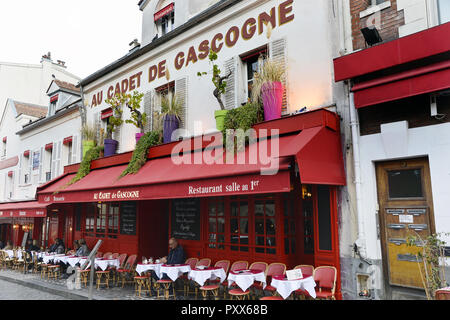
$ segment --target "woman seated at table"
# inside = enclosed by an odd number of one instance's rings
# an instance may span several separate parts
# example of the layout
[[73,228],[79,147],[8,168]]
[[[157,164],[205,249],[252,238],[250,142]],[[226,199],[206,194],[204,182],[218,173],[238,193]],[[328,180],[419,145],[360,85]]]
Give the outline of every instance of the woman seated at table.
[[80,247],[79,241],[78,240],[74,240],[73,243],[73,251],[76,253]]
[[80,246],[77,251],[76,250],[75,256],[80,257],[84,257],[89,255],[90,251],[84,239],[80,239],[78,242]]

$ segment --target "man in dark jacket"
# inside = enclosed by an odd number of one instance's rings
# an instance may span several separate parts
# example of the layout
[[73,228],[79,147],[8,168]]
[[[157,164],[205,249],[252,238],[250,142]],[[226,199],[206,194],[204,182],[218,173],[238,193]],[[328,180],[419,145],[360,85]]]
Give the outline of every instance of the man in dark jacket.
[[169,245],[170,249],[168,256],[160,259],[162,263],[171,264],[181,264],[185,263],[185,254],[183,248],[179,245],[177,240],[175,238],[171,238],[169,241]]

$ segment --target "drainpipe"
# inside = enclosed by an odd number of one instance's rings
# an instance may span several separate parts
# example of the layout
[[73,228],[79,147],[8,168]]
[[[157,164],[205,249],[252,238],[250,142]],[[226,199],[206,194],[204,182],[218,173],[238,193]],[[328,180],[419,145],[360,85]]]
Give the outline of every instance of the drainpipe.
[[81,117],[82,125],[83,127],[86,123],[86,108],[84,100],[84,89],[82,85],[80,83],[81,97],[81,104],[82,102],[81,111]]
[[356,249],[357,247],[357,252],[362,260],[370,264],[366,259],[367,255],[366,248],[365,228],[364,227],[363,211],[361,195],[361,183],[362,185],[361,176],[360,156],[359,141],[359,123],[354,101],[354,94],[351,90],[351,82],[349,87],[350,119],[350,123],[352,135],[353,154],[354,166],[355,181],[356,199],[357,215],[358,223],[358,237],[355,243]]

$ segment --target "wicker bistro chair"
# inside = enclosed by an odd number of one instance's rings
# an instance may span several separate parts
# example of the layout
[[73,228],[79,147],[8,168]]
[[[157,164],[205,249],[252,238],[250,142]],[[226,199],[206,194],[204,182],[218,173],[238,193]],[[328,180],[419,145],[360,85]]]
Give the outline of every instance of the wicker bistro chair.
[[125,283],[134,283],[134,276],[136,264],[137,255],[135,254],[130,256],[129,256],[123,268],[117,270],[118,275],[122,284],[122,288],[124,287]]
[[[248,262],[246,261],[236,261],[231,265],[230,272],[234,272],[238,270],[244,270],[248,268]],[[228,287],[228,280],[225,280],[222,284],[224,288],[224,293],[223,291],[224,297],[225,300],[226,298],[227,292],[226,288]],[[237,288],[237,287],[236,283],[231,286],[233,288],[229,290],[232,290]]]
[[119,253],[114,253],[113,255],[112,253],[111,259],[118,259],[119,255]]
[[[337,272],[336,268],[333,266],[323,266],[315,268],[313,275],[314,280],[316,283],[316,299],[328,299],[335,300],[335,292]],[[307,292],[300,289],[295,291],[295,295],[304,298],[312,298]]]
[[196,267],[201,266],[210,267],[211,263],[211,259],[209,258],[202,258],[200,261],[199,260],[195,266]]
[[263,289],[261,283],[259,286],[261,287],[256,286],[257,288],[262,290],[262,292],[266,291],[271,292],[273,296],[277,294],[276,288],[270,285],[272,277],[275,276],[280,276],[285,274],[286,269],[286,265],[282,263],[271,263],[267,268],[266,272],[267,282],[267,286]]
[[4,269],[12,268],[13,264],[13,259],[9,257],[9,256],[6,252],[0,251],[1,260],[0,267],[1,268],[6,268]]
[[[253,298],[257,298],[258,296],[262,296],[264,295],[262,283],[261,284],[258,280],[249,288],[251,288],[250,293]],[[265,262],[255,262],[250,265],[249,269],[252,270],[258,270],[263,271],[266,275],[266,271],[269,265]]]
[[314,272],[314,266],[310,265],[298,265],[294,267],[294,271],[296,269],[300,269],[304,278],[308,277],[313,276]]
[[446,287],[448,288],[441,288],[436,290],[435,293],[435,299],[438,300],[450,300],[450,288]]
[[[184,294],[186,297],[189,293],[190,289],[190,282],[188,276],[185,274],[181,276],[180,279],[182,279],[184,284]],[[188,264],[192,270],[194,270],[198,262],[198,258],[188,258],[185,263],[186,264]]]
[[108,252],[103,254],[103,259],[111,259],[112,253],[113,252]]
[[[20,268],[24,263],[24,256],[22,252],[22,250],[14,250],[13,267],[14,270],[19,270]],[[21,253],[21,257],[19,259],[19,252]]]
[[[221,280],[217,279],[215,280],[209,281],[209,283],[201,287],[200,288],[203,298],[206,299],[207,297],[208,292],[211,292],[214,296],[216,300],[218,299],[220,286],[220,281]],[[215,263],[215,267],[219,267],[224,269],[225,273],[226,274],[227,274],[230,266],[230,261],[228,260],[220,260]],[[197,296],[197,291],[196,293],[196,298]],[[224,291],[225,293],[225,288]]]
[[32,272],[37,274],[38,273],[39,273],[40,268],[43,263],[41,261],[40,263],[36,252],[32,252],[33,265]]
[[119,279],[119,275],[118,270],[123,268],[124,270],[127,257],[127,254],[123,253],[125,254],[121,254],[118,256],[119,262],[119,268],[112,271],[113,282],[117,287]]
[[150,273],[147,272],[141,275],[137,274],[137,271],[135,277],[134,275],[135,288],[135,292],[140,298],[141,296],[141,292],[145,292],[149,294],[151,294],[151,280]]

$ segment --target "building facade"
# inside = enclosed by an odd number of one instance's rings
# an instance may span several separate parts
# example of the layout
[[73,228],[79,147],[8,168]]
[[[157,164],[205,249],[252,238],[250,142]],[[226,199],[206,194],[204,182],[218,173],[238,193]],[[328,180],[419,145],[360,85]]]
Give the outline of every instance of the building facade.
[[[419,236],[423,238],[430,234],[447,232],[450,228],[447,211],[449,178],[447,165],[450,128],[448,122],[450,76],[448,55],[450,48],[448,39],[450,10],[448,1],[431,0],[427,1],[392,1],[350,1],[350,16],[353,51],[334,60],[336,82],[344,84],[348,93],[352,128],[353,164],[351,169],[355,186],[355,202],[358,225],[354,250],[351,256],[341,257],[344,295],[357,296],[361,289],[369,289],[370,298],[387,299],[424,298],[423,284],[415,255],[421,247],[408,247],[406,243],[408,236]],[[360,30],[367,27],[375,27],[380,36],[376,44],[368,45]],[[441,239],[448,242],[449,238],[443,234]]]

